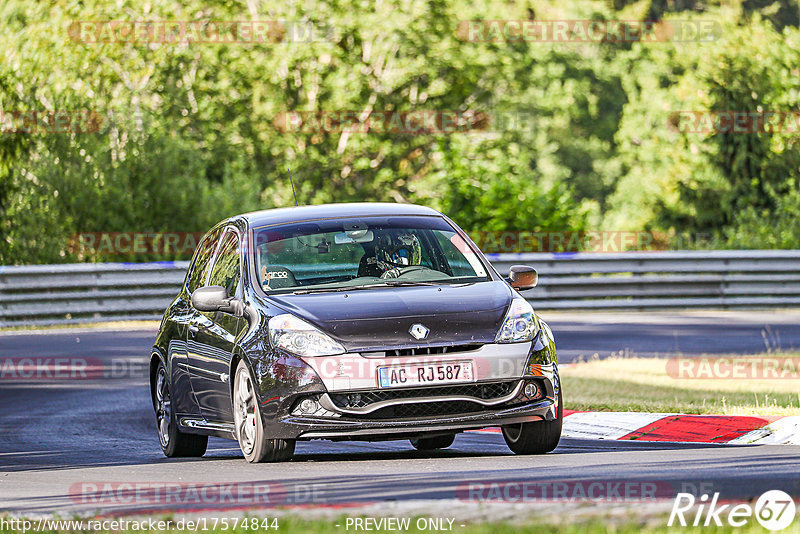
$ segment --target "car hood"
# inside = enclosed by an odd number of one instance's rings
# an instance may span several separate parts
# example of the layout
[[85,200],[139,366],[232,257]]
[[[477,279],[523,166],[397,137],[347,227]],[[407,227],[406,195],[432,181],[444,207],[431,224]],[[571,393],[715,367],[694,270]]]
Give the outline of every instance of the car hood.
[[[418,286],[366,289],[338,293],[313,293],[298,295],[283,295],[271,297],[271,301],[288,312],[312,323],[341,343],[349,351],[368,351],[414,347],[493,342],[513,296],[512,290],[504,282],[493,281],[464,285]],[[430,331],[421,341],[414,338],[409,331],[414,324],[421,324]]]

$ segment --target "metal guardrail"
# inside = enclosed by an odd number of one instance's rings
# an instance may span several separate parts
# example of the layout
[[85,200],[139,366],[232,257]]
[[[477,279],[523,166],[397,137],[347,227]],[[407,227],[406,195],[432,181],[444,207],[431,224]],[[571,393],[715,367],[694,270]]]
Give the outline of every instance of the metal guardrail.
[[630,309],[707,308],[728,309],[800,307],[800,250],[721,251],[691,251],[567,254],[488,254],[489,259],[501,273],[507,273],[511,264],[524,263],[535,266],[540,274],[539,287],[524,294],[539,309]]
[[[514,264],[531,264],[540,272],[540,286],[524,294],[538,310],[570,309],[627,310],[682,308],[775,308],[800,307],[800,251],[790,250],[764,251],[684,251],[666,252],[530,254],[487,254],[488,258],[503,275]],[[189,262],[161,262],[142,264],[114,263],[0,267],[0,326],[35,325],[114,320],[158,319],[183,280]]]
[[140,264],[113,263],[48,265],[0,267],[0,326],[61,324],[113,320],[158,320],[184,280],[188,262],[161,262]]

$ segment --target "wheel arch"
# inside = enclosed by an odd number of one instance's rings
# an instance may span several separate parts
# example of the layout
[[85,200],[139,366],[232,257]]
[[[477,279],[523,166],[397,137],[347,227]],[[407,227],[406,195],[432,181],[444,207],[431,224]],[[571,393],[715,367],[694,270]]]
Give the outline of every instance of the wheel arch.
[[[251,374],[251,378],[254,384],[257,384],[257,377],[255,374],[251,361],[246,355],[243,349],[241,349],[237,344],[232,353],[229,370],[228,390],[231,397],[231,402],[233,402],[233,393],[235,382],[235,374],[240,361],[244,361]],[[255,388],[257,397],[260,403],[260,397],[258,388]]]
[[158,347],[152,347],[149,365],[149,378],[151,402],[155,407],[155,381],[159,364],[163,364],[167,372],[168,380],[170,377],[169,366],[164,355]]

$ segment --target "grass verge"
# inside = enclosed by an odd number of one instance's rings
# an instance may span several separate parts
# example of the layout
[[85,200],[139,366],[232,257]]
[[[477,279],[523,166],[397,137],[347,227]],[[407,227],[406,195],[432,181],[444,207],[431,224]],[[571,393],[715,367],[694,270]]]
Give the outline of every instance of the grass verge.
[[[730,372],[731,366],[713,367],[721,357],[715,356],[689,363],[694,370],[690,378],[676,372],[678,361],[663,358],[616,357],[605,359],[593,359],[560,369],[564,391],[565,406],[570,409],[600,411],[669,412],[696,414],[748,415],[770,415],[781,416],[800,415],[800,370],[790,369],[784,373],[756,373],[761,377],[753,378],[744,377],[734,378],[720,376],[739,374]],[[747,370],[754,360],[774,359],[783,365],[790,361],[800,362],[800,355],[796,354],[771,354],[755,356],[728,356],[729,363],[743,362],[741,368]]]

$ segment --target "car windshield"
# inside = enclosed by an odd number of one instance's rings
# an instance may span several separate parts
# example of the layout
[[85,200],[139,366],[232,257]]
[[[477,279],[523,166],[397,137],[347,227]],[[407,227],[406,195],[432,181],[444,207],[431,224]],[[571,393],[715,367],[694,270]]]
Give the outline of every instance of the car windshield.
[[391,216],[313,221],[259,228],[254,233],[255,264],[262,289],[268,293],[331,291],[382,286],[473,283],[489,280],[486,268],[475,252],[445,219],[433,216],[403,217]]

